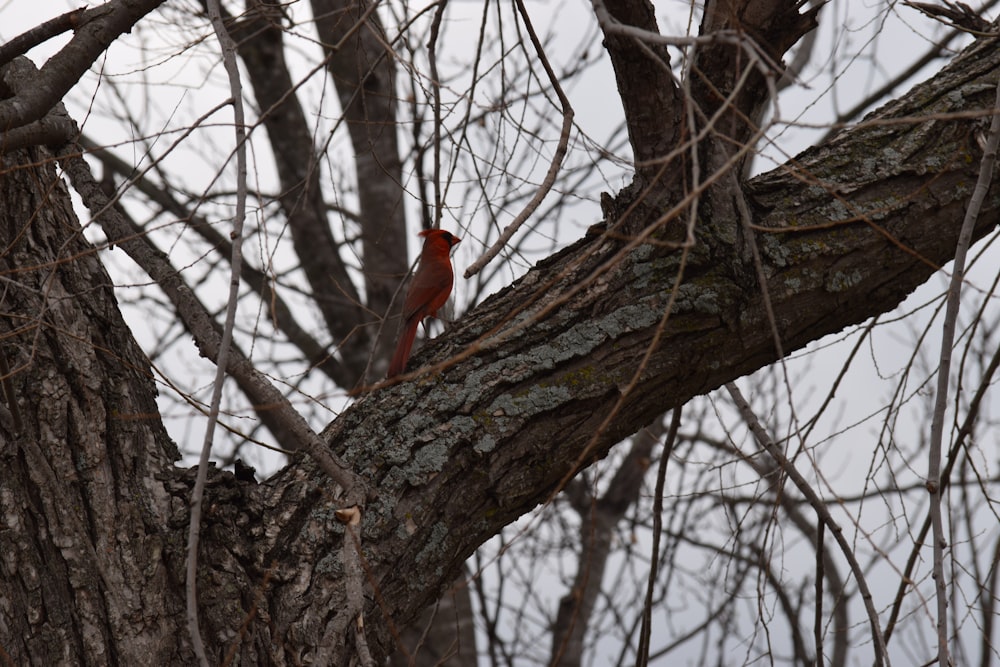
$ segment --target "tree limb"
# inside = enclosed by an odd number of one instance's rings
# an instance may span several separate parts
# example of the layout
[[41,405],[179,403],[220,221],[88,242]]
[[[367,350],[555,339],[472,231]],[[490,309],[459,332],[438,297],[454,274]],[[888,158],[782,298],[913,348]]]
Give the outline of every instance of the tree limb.
[[[422,352],[433,379],[378,389],[363,397],[324,432],[332,447],[380,489],[364,542],[387,560],[371,563],[389,608],[422,608],[483,540],[551,494],[596,434],[596,458],[663,410],[772,362],[777,354],[759,286],[735,282],[720,240],[705,237],[715,227],[704,225],[659,346],[606,432],[597,429],[644,355],[661,320],[678,259],[671,247],[648,242],[632,245],[603,236],[588,237],[540,264],[515,284],[490,298]],[[747,185],[748,200],[776,325],[785,353],[893,307],[952,256],[958,231],[954,216],[964,208],[975,180],[979,149],[973,138],[977,117],[991,112],[1000,54],[988,39],[969,49],[954,65],[869,121]],[[443,578],[410,572],[405,579],[391,569],[397,559],[425,559],[430,549],[436,554]],[[996,226],[1000,201],[994,188],[987,197],[974,234],[978,238]],[[398,516],[415,522],[405,538],[397,534]]]
[[33,85],[29,88],[19,91],[17,95],[0,101],[0,130],[10,130],[40,119],[52,109],[80,79],[96,59],[122,34],[129,31],[138,21],[161,5],[165,0],[111,0],[103,5],[85,11],[82,16],[76,17],[75,34],[68,44],[50,58],[40,69]]

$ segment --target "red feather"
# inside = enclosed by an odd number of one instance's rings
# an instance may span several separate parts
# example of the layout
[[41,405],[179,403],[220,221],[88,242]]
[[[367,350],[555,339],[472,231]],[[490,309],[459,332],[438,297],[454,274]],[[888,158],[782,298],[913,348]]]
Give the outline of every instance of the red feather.
[[453,273],[450,257],[451,248],[459,243],[460,239],[448,232],[438,229],[419,232],[425,239],[418,267],[408,290],[402,310],[403,328],[386,377],[390,378],[403,372],[409,358],[419,323],[428,317],[436,317],[437,312],[447,301],[453,285]]

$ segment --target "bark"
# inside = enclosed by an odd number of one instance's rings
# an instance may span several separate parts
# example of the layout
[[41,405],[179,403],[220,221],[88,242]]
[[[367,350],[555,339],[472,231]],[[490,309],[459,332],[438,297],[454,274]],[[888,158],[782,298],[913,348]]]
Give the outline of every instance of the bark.
[[[681,237],[674,220],[629,239],[595,230],[481,305],[415,357],[413,366],[440,361],[433,375],[368,392],[324,433],[331,448],[374,488],[365,508],[359,540],[367,577],[365,627],[376,662],[392,650],[392,632],[436,600],[477,546],[562,487],[571,475],[663,411],[773,361],[777,354],[762,294],[767,290],[784,353],[892,308],[950,258],[980,156],[975,112],[990,113],[1000,62],[995,38],[972,46],[954,65],[852,130],[739,189],[734,179],[719,181],[713,202],[746,200],[762,265],[758,273],[737,237],[736,204],[701,210],[696,245],[686,252],[656,241]],[[12,370],[0,455],[5,472],[0,483],[4,530],[0,532],[0,645],[13,663],[190,664],[179,595],[191,474],[171,468],[175,454],[158,421],[148,366],[118,316],[107,277],[84,239],[50,163],[40,151],[7,155],[0,176],[0,232],[4,239],[3,352]],[[310,459],[300,459],[261,486],[213,473],[205,501],[199,599],[211,661],[251,664],[351,663],[355,638],[344,585],[343,534],[331,485]],[[989,233],[999,221],[1000,193],[992,189],[975,234]]]
[[[715,132],[732,140],[727,144],[731,151],[745,145],[759,126],[762,111],[771,98],[767,77],[772,76],[775,84],[782,75],[781,62],[787,50],[817,26],[816,17],[822,6],[819,2],[800,14],[800,2],[785,0],[710,0],[705,7],[699,32],[703,36],[720,36],[726,33],[742,37],[740,42],[717,40],[696,49],[691,86],[694,99],[702,118],[707,118],[721,107],[724,112]],[[753,57],[761,58],[761,63],[755,63]]]
[[396,650],[390,657],[389,663],[390,667],[439,667],[448,666],[461,667],[477,664],[477,648],[475,638],[475,620],[467,578],[468,571],[464,567],[457,579],[433,605],[424,610],[416,620],[400,630],[400,636]]
[[0,352],[5,364],[4,419],[0,419],[0,507],[4,528],[0,534],[0,645],[10,664],[167,664],[178,659],[178,639],[172,628],[182,627],[182,600],[176,595],[177,582],[162,556],[179,534],[166,521],[172,506],[160,476],[168,474],[178,454],[159,421],[151,368],[120,317],[111,282],[94,249],[82,238],[66,189],[55,176],[51,156],[41,148],[4,154],[0,182],[0,263],[3,279],[0,289]]
[[[433,379],[389,387],[364,396],[332,425],[327,434],[334,449],[371,480],[379,492],[367,509],[364,540],[383,610],[397,621],[411,617],[404,610],[425,607],[476,546],[513,519],[548,498],[575,471],[664,410],[775,360],[776,354],[760,286],[737,280],[728,262],[746,258],[718,253],[725,239],[701,242],[693,252],[658,346],[656,340],[679,265],[678,251],[646,243],[624,250],[622,241],[598,235],[581,241],[536,267],[519,282],[486,301],[414,360],[416,365],[442,361]],[[791,164],[747,185],[769,295],[785,353],[893,307],[951,257],[964,204],[974,183],[980,151],[975,138],[977,119],[943,114],[990,109],[999,59],[994,40],[984,40],[932,81],[828,145],[802,154]],[[999,194],[992,190],[976,231],[978,237],[995,228]],[[652,353],[643,367],[639,363],[652,345]]]
[[[604,25],[605,45],[611,60],[624,109],[630,142],[636,164],[636,174],[641,186],[650,185],[661,177],[662,160],[674,150],[683,134],[684,108],[679,88],[670,70],[670,58],[665,46],[649,43],[611,31]],[[621,24],[653,33],[659,33],[653,4],[647,0],[613,0],[606,3],[610,17]]]

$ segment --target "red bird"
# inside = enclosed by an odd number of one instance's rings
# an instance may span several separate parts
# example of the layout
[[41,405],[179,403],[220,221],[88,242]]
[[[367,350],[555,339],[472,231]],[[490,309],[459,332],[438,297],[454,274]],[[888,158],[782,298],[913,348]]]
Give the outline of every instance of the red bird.
[[390,378],[404,372],[412,347],[418,326],[426,317],[436,317],[437,312],[446,302],[453,287],[453,272],[450,259],[451,248],[459,243],[460,239],[446,231],[438,229],[420,231],[420,236],[425,238],[418,267],[410,285],[405,299],[402,312],[404,327],[390,365],[387,377]]

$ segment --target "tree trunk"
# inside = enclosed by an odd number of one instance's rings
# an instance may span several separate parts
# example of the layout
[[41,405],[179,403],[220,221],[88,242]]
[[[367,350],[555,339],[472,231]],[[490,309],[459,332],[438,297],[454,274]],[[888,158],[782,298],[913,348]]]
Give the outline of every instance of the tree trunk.
[[175,508],[161,481],[179,455],[158,418],[152,369],[120,317],[110,280],[94,248],[83,237],[65,187],[56,176],[52,156],[41,148],[3,154],[0,181],[0,235],[4,249],[0,259],[4,278],[0,290],[4,407],[0,421],[0,508],[4,529],[0,531],[0,643],[9,664],[166,664],[179,661],[183,603],[176,574],[164,563],[164,553],[180,534],[167,520]]

